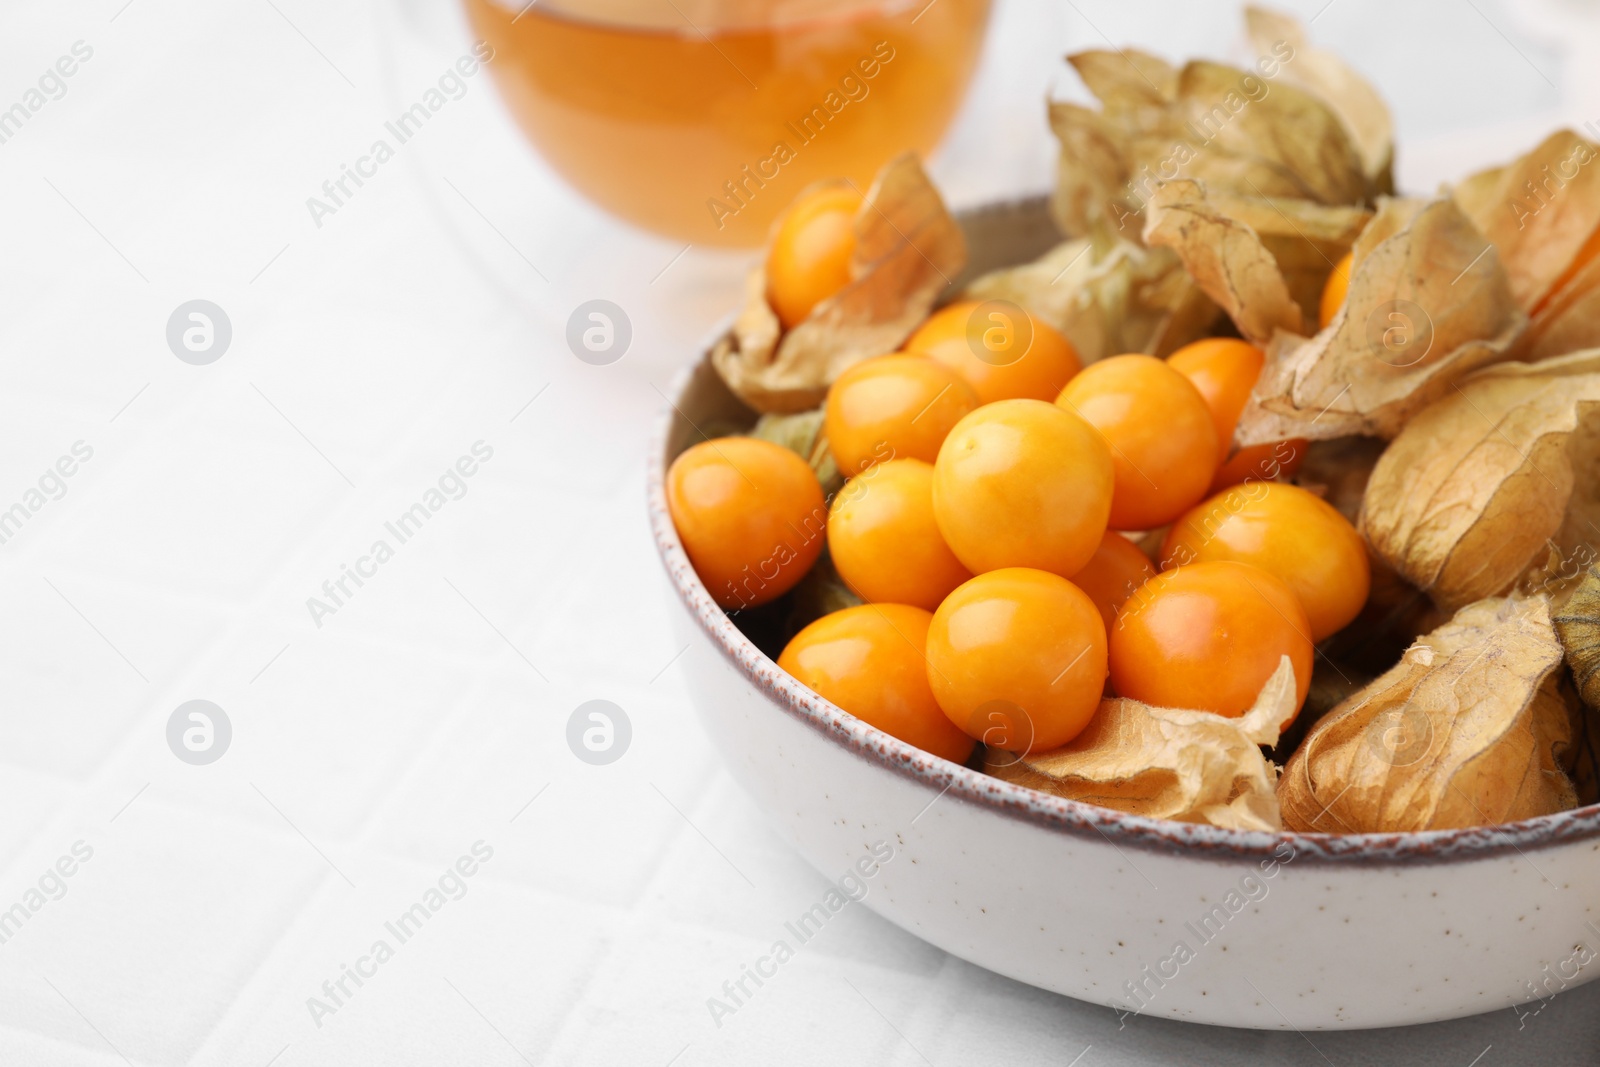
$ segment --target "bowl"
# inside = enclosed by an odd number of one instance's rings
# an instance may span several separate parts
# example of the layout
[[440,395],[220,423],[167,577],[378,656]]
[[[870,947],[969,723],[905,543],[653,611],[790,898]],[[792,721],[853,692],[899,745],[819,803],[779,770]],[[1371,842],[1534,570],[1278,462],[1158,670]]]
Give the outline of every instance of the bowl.
[[[1544,999],[1600,975],[1600,882],[1600,805],[1500,826],[1414,833],[1345,835],[1246,832],[1139,817],[1041,793],[929,755],[855,718],[793,680],[739,630],[699,581],[672,526],[662,487],[670,460],[701,437],[696,426],[751,423],[755,415],[725,388],[704,353],[676,379],[649,459],[648,500],[654,536],[670,581],[676,627],[701,652],[682,659],[692,700],[731,773],[805,859],[839,889],[786,928],[785,943],[794,951],[849,897],[946,952],[1021,982],[1134,1015],[1249,1028],[1310,1030],[1379,1027],[1450,1019]],[[1043,197],[978,208],[959,215],[972,249],[968,275],[1034,258],[1057,240]]]

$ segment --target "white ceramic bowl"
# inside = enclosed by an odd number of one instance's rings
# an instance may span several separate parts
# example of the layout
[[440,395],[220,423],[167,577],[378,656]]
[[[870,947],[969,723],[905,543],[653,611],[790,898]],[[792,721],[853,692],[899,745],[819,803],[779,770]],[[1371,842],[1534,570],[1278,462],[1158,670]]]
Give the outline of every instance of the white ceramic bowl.
[[[1232,1026],[1313,1030],[1421,1023],[1498,1010],[1552,995],[1600,974],[1600,806],[1491,828],[1390,835],[1265,834],[1146,819],[1042,794],[930,756],[856,719],[791,679],[736,628],[698,580],[673,529],[663,495],[663,475],[673,457],[700,438],[695,425],[754,418],[725,388],[703,355],[677,381],[650,460],[649,503],[655,537],[678,603],[677,623],[686,639],[712,653],[684,657],[692,697],[732,773],[813,866],[887,919],[956,956],[1028,984],[1128,1012]],[[1034,257],[1056,240],[1041,200],[1031,200],[965,213],[974,272]]]

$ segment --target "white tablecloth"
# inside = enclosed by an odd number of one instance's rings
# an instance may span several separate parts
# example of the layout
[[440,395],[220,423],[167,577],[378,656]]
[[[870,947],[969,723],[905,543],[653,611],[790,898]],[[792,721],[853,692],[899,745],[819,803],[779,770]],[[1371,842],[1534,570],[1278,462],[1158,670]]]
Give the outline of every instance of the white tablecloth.
[[[1377,1034],[1261,1034],[1134,1020],[1009,982],[942,954],[864,911],[850,910],[733,1018],[714,1024],[705,1004],[821,886],[720,769],[686,699],[642,504],[643,439],[667,381],[708,325],[732,305],[747,258],[648,238],[603,217],[561,186],[520,142],[483,78],[318,227],[305,204],[467,46],[454,12],[440,0],[87,0],[77,4],[12,3],[0,11],[0,110],[25,101],[28,114],[0,143],[0,517],[0,746],[0,1063],[65,1065],[652,1064],[1468,1064],[1597,1062],[1600,986],[1561,994],[1532,1017],[1505,1010],[1454,1024]],[[1397,104],[1405,185],[1414,189],[1531,143],[1557,121],[1599,117],[1590,4],[1314,2],[1317,36],[1356,57]],[[1045,187],[1054,157],[1040,102],[1047,88],[1074,91],[1059,54],[1116,40],[1174,54],[1242,55],[1231,4],[1003,1],[974,95],[934,170],[956,205]],[[635,330],[627,357],[608,368],[578,362],[562,340],[570,310],[596,297],[624,306]],[[608,767],[581,763],[565,744],[569,713],[592,698],[626,709],[632,747]],[[226,352],[207,366],[176,359],[166,337],[173,309],[198,298],[223,308],[233,332]],[[221,707],[232,729],[226,754],[207,766],[180,761],[167,741],[174,709],[199,698]],[[435,489],[439,505],[403,539],[388,528]],[[25,94],[65,56],[71,69],[33,107]]]

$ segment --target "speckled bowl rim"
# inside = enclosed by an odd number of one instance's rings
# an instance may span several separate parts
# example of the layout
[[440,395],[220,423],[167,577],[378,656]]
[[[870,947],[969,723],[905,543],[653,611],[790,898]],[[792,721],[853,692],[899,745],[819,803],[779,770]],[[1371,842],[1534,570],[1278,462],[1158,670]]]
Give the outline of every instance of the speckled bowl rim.
[[1339,834],[1245,831],[1138,816],[1060,797],[1010,783],[922,751],[860,720],[799,683],[752,643],[713,600],[688,559],[671,520],[665,497],[665,474],[671,459],[667,454],[680,406],[697,368],[731,323],[730,315],[700,347],[696,363],[679,370],[668,387],[669,403],[659,416],[648,454],[647,505],[657,549],[674,589],[688,611],[730,663],[776,706],[858,757],[925,786],[942,797],[953,798],[1066,835],[1126,847],[1216,861],[1247,861],[1265,858],[1286,843],[1293,847],[1296,864],[1388,866],[1467,862],[1539,850],[1600,837],[1600,804],[1498,826],[1387,834]]

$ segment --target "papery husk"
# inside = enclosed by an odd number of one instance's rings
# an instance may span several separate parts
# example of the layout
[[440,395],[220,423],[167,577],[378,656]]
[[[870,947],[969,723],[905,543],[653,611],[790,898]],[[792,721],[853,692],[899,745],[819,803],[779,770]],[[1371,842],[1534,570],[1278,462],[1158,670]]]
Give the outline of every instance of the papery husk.
[[1374,675],[1346,664],[1335,663],[1326,653],[1315,657],[1306,699],[1295,719],[1279,738],[1277,742],[1267,754],[1269,760],[1280,765],[1285,764],[1315,724],[1352,694],[1371,682]]
[[1584,703],[1592,708],[1600,708],[1600,567],[1590,566],[1554,621],[1575,685]]
[[1451,393],[1418,414],[1390,445],[1373,470],[1364,498],[1361,529],[1376,553],[1442,607],[1451,610],[1481,598],[1510,591],[1525,575],[1548,564],[1551,552],[1563,560],[1600,545],[1600,357],[1598,348],[1532,364],[1508,363],[1486,369],[1457,384]]
[[1314,664],[1312,681],[1308,689],[1306,701],[1290,730],[1279,742],[1281,748],[1289,734],[1298,730],[1302,738],[1310,727],[1372,681],[1372,676],[1358,670],[1341,668],[1333,664],[1324,656],[1318,656]]
[[1563,647],[1565,660],[1570,671],[1575,688],[1584,706],[1578,757],[1571,772],[1581,805],[1600,801],[1600,566],[1590,565],[1553,618],[1554,627]]
[[794,452],[806,461],[816,475],[826,498],[843,486],[844,479],[831,453],[824,430],[825,408],[819,407],[808,411],[791,414],[779,414],[771,413],[761,416],[750,431],[750,436],[778,444]]
[[1594,166],[1600,147],[1570,130],[1560,130],[1511,163],[1474,174],[1453,188],[1454,197],[1484,234],[1496,245],[1510,276],[1514,296],[1532,318],[1518,346],[1518,358],[1534,361],[1600,345],[1600,257],[1593,252],[1600,237],[1600,167]]
[[1600,255],[1589,261],[1543,305],[1536,310],[1518,347],[1517,357],[1531,361],[1539,361],[1573,351],[1600,346]]
[[[1425,200],[1386,199],[1352,248],[1353,264],[1347,300],[1327,328],[1310,339],[1280,330],[1267,348],[1267,363],[1238,424],[1234,443],[1240,447],[1298,437],[1315,440],[1357,435],[1393,438],[1411,417],[1472,371],[1509,358],[1527,319],[1511,297],[1508,280],[1496,254],[1452,199]],[[1385,347],[1392,336],[1405,338],[1398,347]]]
[[[1359,149],[1335,110],[1315,94],[1295,86],[1280,74],[1298,58],[1278,65],[1278,78],[1197,59],[1177,69],[1156,57],[1133,50],[1093,51],[1067,57],[1101,105],[1099,110],[1059,100],[1050,104],[1050,122],[1062,146],[1051,210],[1063,232],[1107,242],[1140,233],[1145,200],[1156,181],[1178,177],[1204,181],[1216,191],[1248,196],[1311,200],[1323,204],[1359,204],[1373,193]],[[1264,87],[1265,94],[1253,99],[1251,85]]]
[[1304,315],[1275,259],[1255,231],[1243,223],[1233,219],[1207,201],[1204,186],[1195,181],[1173,181],[1158,186],[1149,202],[1144,238],[1147,244],[1173,248],[1199,286],[1231,317],[1244,337],[1259,345],[1266,344],[1278,330],[1304,333]]
[[1269,198],[1212,193],[1206,199],[1226,217],[1249,227],[1274,259],[1292,297],[1301,308],[1308,328],[1318,321],[1322,294],[1334,266],[1353,246],[1373,218],[1371,209],[1346,205],[1324,205],[1301,199]]
[[1293,48],[1294,58],[1281,67],[1280,77],[1324,100],[1340,119],[1358,151],[1371,194],[1393,194],[1394,128],[1390,111],[1374,87],[1333,53],[1312,46],[1303,23],[1289,15],[1250,5],[1245,11],[1247,35],[1258,54],[1269,54],[1281,41]]
[[975,300],[1009,300],[1025,308],[1042,321],[1063,333],[1072,343],[1084,364],[1124,352],[1163,356],[1207,334],[1220,316],[1220,310],[1195,284],[1175,254],[1121,239],[1099,253],[1086,238],[1063,243],[1033,262],[984,274],[965,288],[963,297]]
[[1174,180],[1155,186],[1147,208],[1144,240],[1148,245],[1172,248],[1200,288],[1230,316],[1246,339],[1265,347],[1280,330],[1303,335],[1315,319],[1323,287],[1336,262],[1348,251],[1373,217],[1364,207],[1330,206],[1306,200],[1239,196],[1214,192],[1198,181]]
[[1305,448],[1305,456],[1294,478],[1296,484],[1320,495],[1354,525],[1357,521],[1368,482],[1375,465],[1388,445],[1381,438],[1347,437],[1330,440],[1312,442]]
[[1566,129],[1553,133],[1531,151],[1508,164],[1473,174],[1453,189],[1454,198],[1484,236],[1494,244],[1509,276],[1512,294],[1522,308],[1531,312],[1556,291],[1582,249],[1600,226],[1600,167],[1590,166],[1600,154],[1595,144]]
[[1344,702],[1314,727],[1285,768],[1277,791],[1285,826],[1294,831],[1367,833],[1419,831],[1499,824],[1567,810],[1577,804],[1575,787],[1566,770],[1576,757],[1577,703],[1560,670],[1562,650],[1551,623],[1547,598],[1488,598],[1461,609],[1450,622],[1417,641],[1396,666]]
[[1286,655],[1250,710],[1237,719],[1207,712],[1153,707],[1128,698],[1105,699],[1084,731],[1070,744],[1050,752],[1018,756],[999,750],[987,751],[984,770],[997,777],[1049,793],[1139,815],[1239,829],[1273,831],[1282,829],[1275,792],[1276,768],[1262,755],[1261,747],[1277,744],[1281,724],[1295,712],[1295,676]]
[[906,153],[885,165],[868,191],[854,224],[856,242],[849,285],[817,305],[806,319],[785,334],[767,301],[764,268],[757,266],[747,280],[744,305],[731,330],[712,347],[712,363],[732,391],[760,412],[799,412],[815,407],[823,401],[828,385],[849,366],[862,359],[894,351],[928,313],[937,299],[965,265],[967,250],[964,236],[914,154]]
[[1588,571],[1600,558],[1600,551],[1595,544],[1600,538],[1588,538],[1566,549],[1553,540],[1547,541],[1541,554],[1536,554],[1536,562],[1523,572],[1512,589],[1515,595],[1529,596],[1541,593],[1549,597],[1554,609],[1563,609],[1582,584]]
[[[1338,116],[1319,98],[1282,81],[1272,80],[1268,95],[1241,108],[1201,152],[1198,166],[1186,167],[1183,176],[1206,181],[1220,190],[1242,195],[1312,200],[1325,204],[1358,204],[1369,198],[1363,166],[1358,152]],[[1220,105],[1225,106],[1228,94],[1239,90],[1242,76],[1258,78],[1258,74],[1206,61],[1190,61],[1179,74],[1177,100],[1183,120],[1198,122]]]

